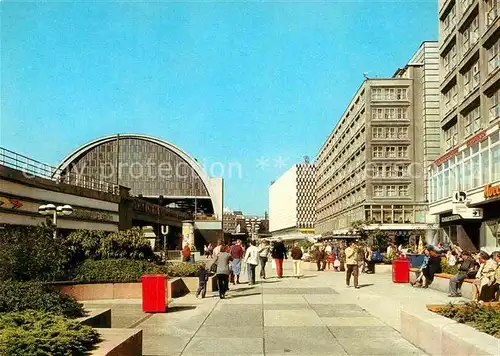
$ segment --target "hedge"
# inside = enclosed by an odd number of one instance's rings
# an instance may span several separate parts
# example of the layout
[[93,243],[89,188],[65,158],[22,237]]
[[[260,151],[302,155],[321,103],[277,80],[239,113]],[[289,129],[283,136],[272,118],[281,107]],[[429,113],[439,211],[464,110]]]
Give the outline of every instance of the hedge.
[[74,280],[80,282],[108,283],[117,282],[136,282],[140,281],[141,277],[146,274],[165,274],[171,277],[184,277],[195,276],[200,265],[187,263],[168,263],[165,265],[159,265],[146,261],[138,260],[116,259],[110,259],[108,260],[86,260],[74,270]]
[[84,316],[84,311],[83,306],[72,297],[62,293],[50,286],[37,282],[25,282],[5,281],[0,283],[0,313],[11,312],[19,312],[30,309],[34,310],[43,311],[74,318]]
[[99,335],[95,330],[76,321],[60,316],[45,312],[29,310],[24,312],[0,314],[0,355],[19,356],[40,356],[44,355],[51,356],[82,355],[92,349],[93,345],[99,341]]
[[449,318],[461,323],[470,325],[478,330],[491,335],[500,339],[500,310],[491,307],[483,306],[478,303],[471,302],[464,305],[456,305],[450,304],[438,312],[441,315]]

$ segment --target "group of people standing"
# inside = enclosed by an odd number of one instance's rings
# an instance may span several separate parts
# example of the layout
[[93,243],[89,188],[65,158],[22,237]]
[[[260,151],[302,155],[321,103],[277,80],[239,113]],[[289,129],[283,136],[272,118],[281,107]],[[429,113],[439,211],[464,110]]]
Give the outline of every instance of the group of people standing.
[[[250,241],[246,249],[239,239],[229,246],[223,240],[219,240],[211,255],[213,259],[212,265],[210,271],[216,274],[220,299],[224,299],[229,287],[230,281],[233,285],[241,283],[240,278],[243,261],[246,265],[248,284],[252,285],[256,283],[256,269],[260,264],[260,278],[266,279],[266,265],[271,257],[275,262],[278,278],[283,278],[283,260],[287,258],[287,249],[281,240],[276,241],[271,247],[267,240],[264,240],[257,246],[254,241]],[[200,272],[200,276],[207,280],[206,272]],[[203,290],[200,284],[200,291],[196,294],[203,295]]]

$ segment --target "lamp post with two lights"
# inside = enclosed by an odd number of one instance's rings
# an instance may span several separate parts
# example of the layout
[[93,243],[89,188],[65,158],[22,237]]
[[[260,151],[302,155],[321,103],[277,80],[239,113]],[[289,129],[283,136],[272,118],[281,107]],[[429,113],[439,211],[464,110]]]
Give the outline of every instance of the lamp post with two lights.
[[57,237],[57,216],[68,216],[72,214],[73,212],[73,208],[69,205],[57,206],[57,207],[53,204],[47,204],[45,205],[41,205],[38,210],[38,211],[41,215],[48,216],[52,216],[52,220],[54,227],[55,225],[54,234],[54,239],[58,238]]

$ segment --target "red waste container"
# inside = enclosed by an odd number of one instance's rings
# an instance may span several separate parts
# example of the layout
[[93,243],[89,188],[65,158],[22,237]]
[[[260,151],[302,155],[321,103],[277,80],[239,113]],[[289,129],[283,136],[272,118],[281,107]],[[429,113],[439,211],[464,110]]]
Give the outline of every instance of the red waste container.
[[396,283],[409,283],[410,262],[403,256],[398,259],[393,260],[392,264],[392,268],[393,282]]
[[167,307],[166,297],[167,277],[166,275],[145,275],[141,277],[142,287],[142,301],[143,311],[151,313],[158,312],[165,312]]

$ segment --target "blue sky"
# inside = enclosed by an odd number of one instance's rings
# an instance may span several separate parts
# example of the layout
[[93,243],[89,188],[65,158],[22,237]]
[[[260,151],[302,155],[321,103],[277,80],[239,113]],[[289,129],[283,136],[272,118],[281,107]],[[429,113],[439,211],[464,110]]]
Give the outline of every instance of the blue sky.
[[[208,172],[219,173],[221,164],[225,167],[225,206],[252,214],[262,214],[267,210],[269,183],[307,154],[312,160],[362,81],[364,71],[371,76],[391,76],[398,67],[404,66],[423,40],[437,40],[437,1],[387,1],[272,2],[153,2],[121,3],[80,1],[75,3],[62,2],[36,3],[3,1],[1,7],[1,107],[0,146],[54,165],[75,148],[97,137],[123,132],[148,134],[160,137],[177,145],[207,165]],[[234,168],[230,178],[228,166],[235,161],[242,165],[241,178]],[[257,166],[260,159],[270,164],[263,169]]]

